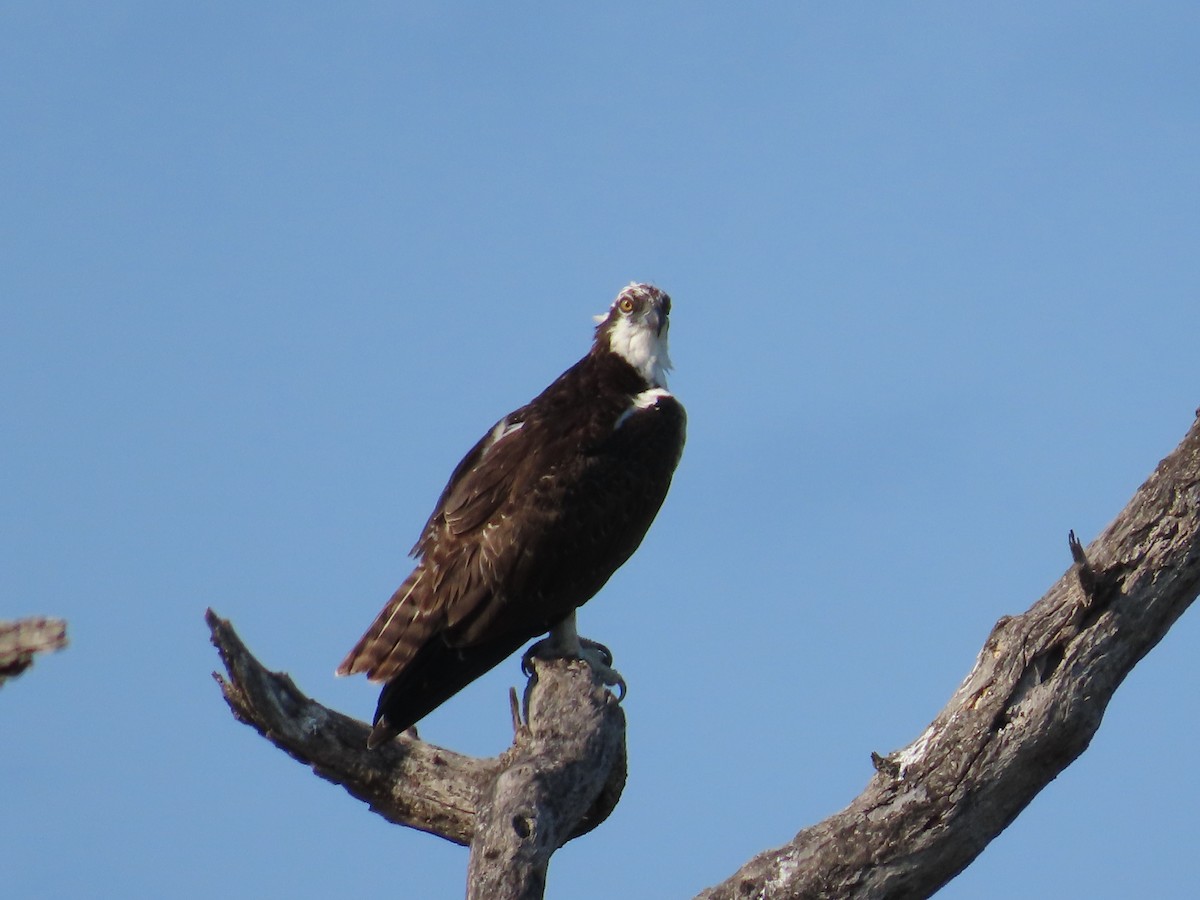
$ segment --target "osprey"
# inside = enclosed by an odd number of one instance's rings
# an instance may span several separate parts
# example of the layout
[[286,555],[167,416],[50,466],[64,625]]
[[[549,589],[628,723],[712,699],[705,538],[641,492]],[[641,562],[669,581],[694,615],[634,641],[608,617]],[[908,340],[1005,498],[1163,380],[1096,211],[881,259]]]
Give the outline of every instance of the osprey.
[[418,563],[337,670],[338,675],[362,673],[383,685],[367,747],[377,747],[405,730],[533,638],[549,632],[551,638],[533,647],[529,653],[585,658],[611,685],[620,683],[605,648],[577,636],[576,612],[636,550],[665,498],[685,441],[686,412],[666,387],[670,297],[653,285],[634,283],[622,290],[597,326],[591,350],[532,401],[499,420],[456,466],[412,552]]

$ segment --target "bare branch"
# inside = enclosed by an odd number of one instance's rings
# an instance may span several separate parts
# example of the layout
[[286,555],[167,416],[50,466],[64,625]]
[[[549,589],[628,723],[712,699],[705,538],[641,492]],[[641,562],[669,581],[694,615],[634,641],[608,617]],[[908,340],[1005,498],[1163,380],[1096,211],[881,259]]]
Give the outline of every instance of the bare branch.
[[604,687],[590,666],[581,661],[532,660],[536,675],[527,694],[527,725],[519,730],[513,747],[502,757],[504,765],[478,812],[475,838],[472,844],[468,876],[468,900],[531,900],[542,897],[550,855],[578,832],[589,830],[614,807],[624,785],[626,771],[624,714],[616,700]]
[[[926,730],[908,747],[886,756],[871,754],[878,771],[848,808],[799,833],[789,845],[758,855],[728,880],[699,895],[706,900],[742,897],[928,897],[969,864],[1051,780],[1086,749],[1113,694],[1134,665],[1151,650],[1200,592],[1200,421],[1101,535],[1086,550],[1072,532],[1068,541],[1073,564],[1045,596],[1023,615],[999,619],[970,673]],[[390,820],[471,845],[469,897],[540,898],[550,855],[563,843],[602,822],[619,798],[625,774],[623,713],[589,668],[560,660],[537,664],[538,683],[526,697],[528,725],[517,723],[514,745],[497,759],[476,760],[406,737],[374,752],[364,750],[368,727],[305,698],[286,676],[268,672],[249,654],[228,625],[209,612],[208,622],[231,679],[218,678],[234,715]]]
[[0,621],[0,686],[8,679],[19,675],[32,665],[36,654],[60,650],[67,645],[66,623],[63,619],[44,617],[31,617],[12,621]]
[[788,845],[756,856],[728,880],[700,894],[703,899],[803,897],[843,898],[927,897],[965,868],[1024,808],[1035,795],[1086,749],[1112,696],[1127,674],[1157,643],[1200,592],[1200,424],[1196,422],[1178,448],[1162,462],[1104,533],[1086,550],[1071,536],[1073,564],[1048,593],[1023,615],[998,620],[975,665],[947,705],[913,744],[885,757],[873,755],[878,770],[862,794],[844,810],[799,833]]
[[440,835],[461,845],[469,844],[474,827],[474,809],[498,767],[497,762],[474,759],[405,736],[372,751],[365,750],[369,726],[325,707],[304,695],[285,674],[267,671],[242,643],[230,624],[209,610],[205,617],[230,678],[214,674],[235,717],[329,781],[343,786],[351,795],[368,803],[372,810],[392,822]]
[[[440,748],[406,734],[374,750],[366,750],[368,725],[333,711],[305,696],[286,675],[267,671],[246,648],[228,622],[209,610],[205,617],[229,677],[213,673],[235,717],[324,778],[341,786],[389,821],[426,831],[471,847],[471,896],[493,898],[540,897],[550,854],[568,840],[586,833],[608,817],[619,799],[625,778],[625,724],[622,710],[588,665],[568,660],[535,661],[537,680],[527,692],[527,724],[519,727],[512,747],[496,759],[477,759]],[[505,859],[503,873],[495,864]]]

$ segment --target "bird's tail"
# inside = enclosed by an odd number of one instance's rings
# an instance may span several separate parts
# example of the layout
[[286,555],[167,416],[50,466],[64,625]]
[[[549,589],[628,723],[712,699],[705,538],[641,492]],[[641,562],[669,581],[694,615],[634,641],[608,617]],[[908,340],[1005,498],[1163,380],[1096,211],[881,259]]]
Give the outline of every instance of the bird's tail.
[[337,668],[336,674],[342,676],[364,672],[373,683],[389,681],[408,665],[438,625],[433,619],[435,614],[424,600],[423,584],[426,573],[424,566],[418,566],[397,590],[369,628]]
[[450,635],[444,632],[444,613],[432,603],[432,578],[420,564],[398,589],[366,632],[336,670],[338,675],[365,673],[372,682],[386,682],[380,695],[368,747],[378,746],[404,731],[520,647],[525,633],[518,630],[483,643],[453,647]]
[[521,646],[519,636],[461,648],[452,647],[443,640],[435,638],[419,650],[402,672],[386,684],[380,694],[372,732],[368,740],[368,749],[380,745],[406,730],[473,681],[500,663]]

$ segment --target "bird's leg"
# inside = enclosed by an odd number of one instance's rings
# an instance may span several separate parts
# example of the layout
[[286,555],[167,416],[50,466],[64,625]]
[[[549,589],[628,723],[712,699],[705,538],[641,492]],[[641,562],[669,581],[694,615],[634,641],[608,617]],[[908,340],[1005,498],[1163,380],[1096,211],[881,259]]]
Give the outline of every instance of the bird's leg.
[[550,629],[549,636],[531,646],[522,657],[522,672],[528,676],[534,675],[531,663],[533,659],[578,658],[586,662],[601,679],[605,686],[616,687],[618,701],[623,699],[627,690],[624,678],[612,667],[613,657],[608,648],[603,644],[578,636],[575,613],[573,612],[565,619]]

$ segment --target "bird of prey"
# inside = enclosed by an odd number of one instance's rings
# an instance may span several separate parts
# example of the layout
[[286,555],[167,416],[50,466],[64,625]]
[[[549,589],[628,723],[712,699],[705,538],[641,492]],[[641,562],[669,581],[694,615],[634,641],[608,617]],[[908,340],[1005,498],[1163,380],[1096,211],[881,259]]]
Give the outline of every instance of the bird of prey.
[[685,441],[685,409],[666,388],[670,297],[655,286],[635,282],[622,290],[598,323],[590,351],[531,401],[498,421],[456,466],[412,552],[416,566],[336,671],[340,675],[363,673],[383,685],[367,747],[379,746],[411,726],[533,638],[549,633],[538,654],[585,658],[613,684],[619,680],[604,649],[577,636],[576,609],[592,598],[638,547],[665,498]]

